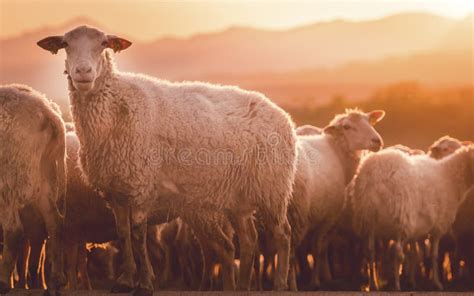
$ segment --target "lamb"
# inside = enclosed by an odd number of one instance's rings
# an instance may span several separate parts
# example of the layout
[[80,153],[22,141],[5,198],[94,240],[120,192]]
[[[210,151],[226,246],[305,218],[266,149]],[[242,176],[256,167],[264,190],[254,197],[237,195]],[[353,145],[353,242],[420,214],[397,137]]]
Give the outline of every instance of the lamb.
[[322,133],[322,129],[318,127],[310,125],[304,125],[296,128],[296,133],[298,136],[307,135],[311,135],[320,134]]
[[[323,130],[322,135],[298,136],[297,146],[298,150],[297,170],[294,187],[293,198],[290,203],[288,213],[290,224],[292,228],[292,247],[294,259],[294,252],[308,233],[313,231],[312,247],[316,256],[315,265],[311,284],[315,289],[320,287],[320,266],[325,254],[326,245],[328,234],[334,227],[345,205],[345,188],[354,175],[359,162],[360,154],[365,148],[375,152],[382,147],[383,143],[381,138],[373,126],[384,117],[384,111],[378,110],[367,113],[357,110],[348,110],[343,114],[337,115]],[[296,289],[295,280],[294,261],[292,259],[291,277],[291,288]]]
[[50,240],[49,257],[52,262],[51,276],[47,279],[48,291],[51,295],[59,294],[59,288],[66,283],[63,272],[62,237],[63,218],[55,204],[66,193],[65,144],[65,130],[63,121],[58,107],[43,95],[25,85],[12,84],[0,87],[0,161],[2,165],[0,169],[0,223],[3,228],[4,244],[0,275],[0,294],[6,294],[10,289],[10,278],[24,239],[24,232],[29,226],[25,224],[24,208],[31,205],[40,215],[44,221]]
[[[88,182],[94,187],[111,194],[109,201],[116,218],[118,235],[122,243],[120,247],[124,254],[122,272],[113,288],[112,292],[129,292],[135,288],[134,275],[137,268],[132,252],[132,240],[138,263],[138,284],[134,295],[152,295],[153,272],[149,262],[146,247],[146,222],[160,207],[175,213],[191,226],[202,220],[211,219],[217,214],[225,213],[240,240],[241,251],[239,289],[249,289],[252,265],[257,236],[252,214],[257,209],[264,218],[266,229],[272,233],[280,257],[274,288],[279,290],[286,289],[287,281],[291,230],[287,220],[286,213],[294,179],[296,153],[294,125],[288,114],[274,104],[262,94],[233,87],[194,82],[173,83],[144,75],[119,72],[116,68],[109,47],[117,52],[130,46],[131,42],[86,26],[81,26],[61,36],[52,36],[38,42],[39,46],[53,53],[65,47],[67,55],[65,66],[68,78],[72,116],[81,145],[80,164]],[[215,224],[217,240],[228,240]],[[233,248],[226,248],[226,257],[233,258]]]
[[433,271],[433,283],[438,289],[442,289],[442,285],[439,279],[438,253],[439,241],[442,235],[448,231],[454,221],[459,204],[463,201],[463,195],[473,183],[474,165],[474,147],[466,147],[449,156],[442,160],[437,161],[426,155],[419,155],[411,156],[395,149],[388,149],[368,155],[361,163],[359,171],[354,180],[353,197],[353,223],[356,233],[366,240],[369,261],[370,289],[377,289],[375,259],[375,239],[394,240],[393,251],[395,252],[393,268],[393,285],[396,290],[400,290],[399,269],[404,256],[403,251],[404,244],[413,242],[429,234],[431,242],[431,260]]

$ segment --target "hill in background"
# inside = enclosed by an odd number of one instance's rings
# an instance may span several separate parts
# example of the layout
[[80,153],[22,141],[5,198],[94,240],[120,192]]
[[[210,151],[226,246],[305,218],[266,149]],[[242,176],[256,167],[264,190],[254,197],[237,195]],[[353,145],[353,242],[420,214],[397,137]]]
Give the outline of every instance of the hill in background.
[[[340,20],[315,24],[282,31],[269,31],[257,29],[236,27],[220,32],[197,35],[186,39],[166,38],[146,43],[136,43],[129,49],[117,55],[118,66],[125,71],[136,71],[171,80],[207,80],[219,83],[232,84],[261,91],[282,105],[321,104],[337,94],[356,100],[362,99],[384,84],[402,80],[415,80],[434,86],[472,84],[472,15],[462,20],[455,20],[434,15],[417,13],[406,13],[370,21],[352,22]],[[63,33],[80,24],[90,24],[110,33],[121,34],[86,18],[79,18],[61,26],[41,29],[0,41],[0,83],[26,83],[64,104],[67,97],[66,82],[63,74],[65,54],[61,51],[56,57],[37,47],[36,42],[46,36]]]

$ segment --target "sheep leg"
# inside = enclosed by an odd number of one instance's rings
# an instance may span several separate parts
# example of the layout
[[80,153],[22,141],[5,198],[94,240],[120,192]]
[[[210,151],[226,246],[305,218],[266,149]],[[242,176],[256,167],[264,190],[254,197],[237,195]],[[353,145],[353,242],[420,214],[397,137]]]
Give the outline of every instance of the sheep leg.
[[235,255],[235,250],[232,238],[227,236],[219,226],[218,232],[220,232],[220,237],[221,241],[219,243],[213,242],[212,244],[222,266],[223,290],[227,291],[231,291],[236,289],[235,282],[234,259]]
[[78,247],[79,249],[78,243],[69,242],[65,244],[65,252],[66,256],[65,265],[66,273],[68,284],[68,288],[72,290],[77,290],[77,267]]
[[312,244],[312,249],[314,260],[315,260],[314,265],[314,269],[313,269],[311,285],[313,289],[319,289],[321,285],[320,276],[321,271],[323,271],[324,267],[324,258],[327,253],[327,247],[326,242],[328,238],[328,231],[329,231],[328,227],[324,227],[314,232],[315,237]]
[[306,286],[310,280],[309,277],[311,274],[312,270],[310,266],[307,257],[308,259],[308,243],[309,245],[308,239],[305,238],[305,239],[300,247],[296,250],[295,249],[298,263],[300,270],[300,279],[303,286]]
[[[235,283],[234,264],[235,250],[232,238],[228,236],[222,228],[222,227],[212,222],[211,225],[206,225],[207,231],[213,233],[214,237],[201,237],[201,243],[205,257],[205,267],[203,279],[207,282],[209,282],[206,278],[212,276],[212,255],[211,251],[218,256],[218,261],[222,264],[223,290],[235,290]],[[205,233],[205,229],[199,229],[199,233]]]
[[452,273],[453,278],[456,282],[459,278],[460,273],[459,266],[459,259],[458,255],[459,255],[458,247],[458,243],[459,239],[456,237],[455,236],[454,243],[454,249],[450,254],[450,265]]
[[432,279],[434,285],[436,289],[441,290],[443,290],[443,286],[440,281],[439,276],[439,264],[438,262],[439,244],[441,236],[438,234],[434,234],[431,239],[431,256],[432,274],[433,278]]
[[393,255],[394,262],[393,267],[394,285],[393,289],[396,291],[400,291],[401,290],[400,285],[400,268],[403,262],[404,258],[403,249],[402,244],[399,238],[397,238],[393,246],[394,257]]
[[147,249],[147,217],[146,212],[136,209],[132,209],[132,241],[133,253],[138,262],[139,269],[138,270],[138,285],[133,294],[135,296],[149,296],[153,295],[154,288],[153,283],[155,278],[153,269],[150,262]]
[[16,288],[20,288],[25,289],[26,287],[26,281],[28,266],[28,261],[30,246],[28,241],[24,239],[24,242],[21,248],[21,252],[19,252],[19,256],[18,256],[16,265],[18,276],[18,281],[15,286]]
[[361,283],[362,276],[361,272],[363,268],[365,259],[369,257],[364,258],[364,248],[363,244],[360,239],[352,238],[349,242],[353,246],[352,250],[350,247],[346,249],[346,255],[349,266],[348,271],[352,274],[351,278],[352,282]]
[[158,279],[157,283],[160,288],[166,285],[168,278],[168,273],[171,273],[170,269],[171,263],[171,251],[168,251],[168,249],[158,238],[158,229],[156,225],[148,225],[147,232],[147,250],[151,261],[153,266],[155,275]]
[[379,290],[377,274],[375,256],[375,239],[374,235],[370,235],[368,236],[367,245],[367,252],[369,264],[368,268],[369,276],[369,285],[370,291],[377,291]]
[[236,217],[232,222],[236,234],[239,240],[240,246],[240,260],[239,279],[237,289],[240,290],[250,290],[251,279],[252,275],[252,267],[254,260],[254,253],[257,246],[257,231],[252,217]]
[[[178,260],[179,268],[179,278],[182,283],[188,288],[192,288],[194,287],[194,283],[192,281],[192,276],[188,276],[191,268],[186,262],[186,258],[187,254],[183,247],[182,246],[178,244],[177,247]],[[164,260],[168,261],[166,258]]]
[[322,238],[320,234],[320,231],[316,231],[314,235],[313,239],[311,243],[311,252],[313,256],[314,261],[313,270],[311,274],[311,279],[310,286],[312,290],[319,290],[321,285],[320,280],[320,270],[321,272],[320,263],[320,258],[321,248]]
[[262,291],[262,277],[260,259],[260,251],[258,247],[257,247],[255,251],[254,266],[254,273],[255,285],[255,289],[258,291]]
[[11,276],[19,255],[20,250],[21,250],[24,243],[24,237],[23,232],[20,226],[17,226],[10,230],[3,228],[3,236],[4,242],[2,259],[0,267],[0,294],[6,294],[11,288]]
[[46,290],[46,280],[48,277],[50,273],[51,268],[50,263],[47,258],[48,248],[48,244],[49,245],[48,241],[46,240],[41,251],[40,264],[41,283],[41,287]]
[[408,253],[408,282],[410,289],[414,289],[416,285],[416,281],[415,277],[416,271],[416,266],[418,261],[417,252],[416,241],[412,241],[409,243],[410,249]]
[[180,274],[179,274],[181,282],[188,288],[195,289],[197,284],[196,278],[196,274],[199,274],[198,269],[196,265],[196,258],[192,256],[192,252],[190,244],[191,236],[187,225],[183,225],[178,232],[175,243],[177,250],[177,254]]
[[422,254],[422,259],[424,267],[425,272],[421,275],[425,278],[429,279],[430,277],[431,267],[432,269],[430,258],[432,256],[428,255],[431,253],[431,243],[428,242],[430,241],[425,242],[425,239],[420,239],[419,242],[420,247]]
[[64,258],[63,250],[64,232],[63,227],[64,223],[64,219],[60,214],[54,202],[49,199],[41,199],[39,205],[39,211],[45,223],[46,229],[49,237],[49,241],[47,249],[47,259],[51,265],[51,272],[47,280],[47,284],[48,290],[45,292],[50,295],[59,294],[59,288],[65,286],[67,282],[64,272]]
[[272,230],[272,237],[274,241],[274,244],[276,247],[278,258],[278,262],[275,274],[274,275],[274,284],[273,289],[279,291],[287,289],[287,283],[289,267],[290,248],[291,234],[291,228],[285,214],[284,220],[279,224],[274,225],[270,228],[268,228]]
[[41,254],[44,242],[44,239],[32,239],[30,242],[31,247],[30,249],[30,253],[28,261],[28,272],[29,276],[28,281],[28,287],[31,289],[36,289],[40,287],[39,279],[38,277],[39,273],[39,269],[41,258]]
[[332,277],[330,267],[328,250],[329,252],[328,246],[329,248],[327,239],[323,241],[323,243],[321,253],[321,259],[320,257],[321,264],[319,265],[321,270],[319,271],[322,275],[323,280],[326,282],[332,281]]
[[134,288],[134,276],[137,270],[135,261],[133,255],[131,238],[130,215],[130,207],[127,199],[118,200],[115,196],[109,199],[109,203],[113,211],[116,222],[117,233],[119,244],[119,248],[121,251],[122,257],[119,277],[116,280],[111,290],[112,293],[130,293]]
[[85,243],[81,243],[78,247],[77,258],[77,266],[78,274],[80,275],[81,283],[81,287],[84,289],[88,290],[92,290],[92,288],[87,268],[87,250],[86,245]]
[[385,239],[381,239],[376,241],[376,262],[379,263],[380,268],[378,270],[378,274],[379,278],[384,278],[388,279],[391,285],[395,286],[393,279],[393,272],[394,266],[393,268],[394,259],[396,255],[394,248],[391,244],[389,240]]
[[208,291],[211,289],[212,277],[212,270],[213,262],[212,257],[212,252],[209,247],[208,248],[207,241],[203,238],[198,236],[199,241],[201,246],[203,264],[202,267],[202,273],[200,286],[199,290],[202,291]]
[[269,254],[267,251],[264,255],[263,267],[262,274],[262,289],[264,289],[270,286],[271,280],[268,270],[270,268],[272,275],[274,274],[274,267],[273,265],[275,256],[273,254]]
[[292,246],[292,247],[290,251],[290,265],[289,269],[288,282],[289,290],[292,291],[298,291],[297,285],[296,274],[296,254],[295,247]]
[[164,265],[165,265],[163,269],[163,277],[161,281],[165,284],[169,282],[172,278],[172,273],[173,275],[172,268],[172,253],[169,247],[170,246],[165,245],[163,246],[164,256]]

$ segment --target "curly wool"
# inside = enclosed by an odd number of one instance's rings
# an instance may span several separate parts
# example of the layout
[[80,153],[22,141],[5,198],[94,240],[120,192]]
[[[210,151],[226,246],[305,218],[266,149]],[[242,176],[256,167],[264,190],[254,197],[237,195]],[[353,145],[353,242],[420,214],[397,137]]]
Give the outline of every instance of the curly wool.
[[[70,95],[72,110],[76,128],[81,144],[80,156],[82,168],[92,186],[108,192],[123,194],[131,198],[136,206],[145,210],[167,203],[172,204],[181,212],[194,211],[198,208],[222,209],[251,211],[255,206],[275,212],[271,216],[280,221],[284,220],[294,177],[296,152],[294,126],[289,116],[260,93],[241,90],[237,87],[213,85],[199,82],[172,83],[140,74],[121,73],[115,69],[111,55],[107,51],[105,71],[97,80],[97,86],[95,90],[84,95],[72,89]],[[229,154],[232,158],[222,160],[217,157]]]

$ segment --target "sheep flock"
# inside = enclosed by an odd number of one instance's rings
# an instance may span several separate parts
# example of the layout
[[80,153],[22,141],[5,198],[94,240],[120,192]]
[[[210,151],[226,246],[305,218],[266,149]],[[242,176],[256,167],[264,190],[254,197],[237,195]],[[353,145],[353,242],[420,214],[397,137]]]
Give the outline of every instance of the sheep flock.
[[37,42],[38,46],[54,54],[63,48],[66,52],[65,70],[73,122],[64,122],[58,106],[34,89],[20,84],[0,86],[0,216],[2,256],[0,262],[0,294],[8,293],[13,288],[46,289],[46,295],[58,295],[68,290],[111,289],[111,293],[131,293],[135,296],[150,296],[156,290],[305,290],[338,289],[330,286],[342,280],[354,283],[352,290],[412,290],[427,282],[429,289],[442,290],[452,281],[474,282],[474,147],[472,143],[445,136],[434,142],[427,152],[400,145],[383,148],[383,137],[375,127],[386,116],[383,110],[364,111],[352,108],[336,116],[323,128],[308,125],[296,127],[288,113],[260,93],[234,87],[195,82],[169,82],[141,74],[120,72],[114,62],[114,53],[127,49],[132,42],[87,26],[81,26],[60,36],[49,36]]

